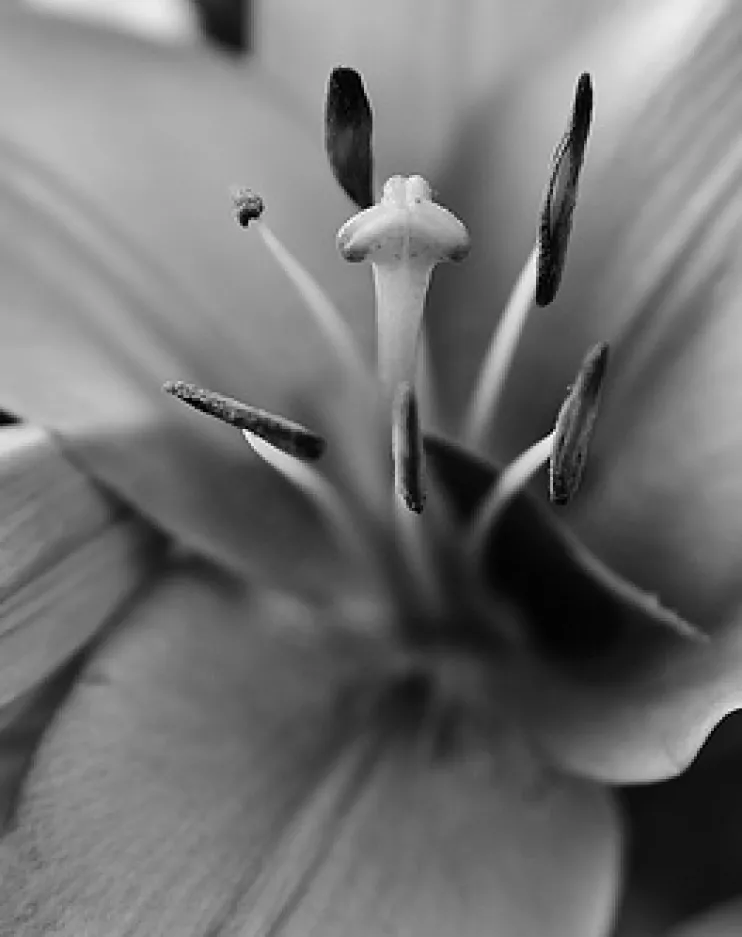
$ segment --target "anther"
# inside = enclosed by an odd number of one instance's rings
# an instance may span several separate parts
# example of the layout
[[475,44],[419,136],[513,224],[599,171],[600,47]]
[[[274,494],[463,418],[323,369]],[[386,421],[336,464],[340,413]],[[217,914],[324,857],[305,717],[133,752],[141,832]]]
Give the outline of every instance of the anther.
[[591,123],[593,103],[593,90],[590,76],[585,72],[578,80],[570,123],[552,158],[552,168],[544,199],[540,220],[538,248],[539,252],[536,301],[539,306],[545,306],[554,301],[561,281],[572,224],[572,218],[577,199],[578,184]]
[[302,425],[260,409],[252,407],[218,393],[200,388],[193,384],[179,381],[165,383],[163,390],[197,410],[258,437],[286,454],[305,461],[315,461],[321,457],[327,445],[323,438]]
[[549,469],[549,497],[552,502],[559,505],[566,505],[573,499],[579,489],[585,471],[590,442],[593,434],[606,374],[609,349],[607,344],[601,343],[592,348],[585,358],[574,384],[571,388],[558,415],[554,432],[554,440]]
[[414,384],[419,341],[428,286],[433,269],[440,261],[464,259],[471,244],[466,227],[451,213],[433,201],[430,186],[421,176],[394,176],[386,182],[380,202],[349,219],[338,232],[337,243],[343,257],[350,262],[368,261],[372,264],[376,291],[379,375],[391,404],[397,389],[404,382]]
[[399,387],[394,405],[393,426],[393,450],[395,489],[398,496],[411,512],[422,513],[425,498],[424,483],[424,463],[422,437],[417,400],[413,387],[406,382]]
[[249,188],[235,188],[232,192],[233,211],[235,219],[241,227],[247,227],[251,221],[259,220],[265,208],[262,197]]
[[352,69],[339,67],[333,70],[328,81],[325,108],[325,148],[329,163],[335,178],[349,197],[363,210],[373,205],[372,110],[359,73]]

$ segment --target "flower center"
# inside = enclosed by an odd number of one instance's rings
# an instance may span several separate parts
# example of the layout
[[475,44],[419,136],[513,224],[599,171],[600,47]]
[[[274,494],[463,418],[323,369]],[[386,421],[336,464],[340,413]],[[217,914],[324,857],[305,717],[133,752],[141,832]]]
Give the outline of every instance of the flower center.
[[[417,374],[427,292],[437,263],[465,259],[471,244],[465,224],[433,199],[431,187],[421,176],[393,176],[384,184],[378,202],[372,202],[371,110],[359,75],[343,68],[331,77],[326,112],[326,145],[333,174],[361,209],[341,227],[336,238],[340,253],[349,263],[370,262],[376,295],[377,375],[370,374],[345,320],[313,278],[265,224],[263,199],[244,188],[234,194],[235,215],[241,226],[256,229],[336,352],[336,359],[350,381],[368,381],[369,397],[381,397],[381,411],[389,421],[394,483],[386,476],[379,485],[354,485],[352,460],[348,461],[349,490],[340,492],[314,464],[327,448],[324,440],[305,426],[183,382],[170,382],[165,389],[190,405],[239,428],[254,451],[311,497],[337,538],[341,550],[383,583],[396,610],[400,653],[392,674],[393,695],[435,707],[441,698],[468,705],[481,697],[483,682],[490,682],[492,666],[520,648],[525,633],[516,613],[481,582],[483,549],[506,507],[542,467],[549,465],[549,496],[556,504],[567,504],[579,490],[605,377],[608,347],[601,344],[590,351],[559,413],[554,430],[538,441],[496,477],[468,526],[454,521],[446,496],[425,473],[425,436],[418,403]],[[529,309],[553,301],[561,278],[592,111],[592,90],[588,75],[579,79],[569,127],[555,154],[536,241],[487,350],[461,435],[471,448],[481,446],[490,433],[502,391]],[[371,502],[369,489],[388,490],[387,500]],[[376,410],[359,410],[358,421],[376,419]]]

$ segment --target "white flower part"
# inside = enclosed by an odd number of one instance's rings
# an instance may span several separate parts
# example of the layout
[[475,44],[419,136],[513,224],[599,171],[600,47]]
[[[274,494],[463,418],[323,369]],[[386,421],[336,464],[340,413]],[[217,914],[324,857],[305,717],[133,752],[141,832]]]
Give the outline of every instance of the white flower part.
[[466,227],[450,212],[433,201],[430,186],[420,175],[407,177],[393,176],[385,183],[380,202],[352,217],[338,232],[337,243],[343,257],[350,262],[368,261],[372,264],[376,293],[379,378],[390,402],[400,384],[404,382],[414,385],[418,348],[428,287],[433,268],[441,261],[463,259],[469,251],[470,239]]

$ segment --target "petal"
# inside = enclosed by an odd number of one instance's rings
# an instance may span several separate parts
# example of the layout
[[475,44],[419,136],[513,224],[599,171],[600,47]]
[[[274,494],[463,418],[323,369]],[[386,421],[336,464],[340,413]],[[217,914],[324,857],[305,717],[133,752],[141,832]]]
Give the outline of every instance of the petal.
[[3,559],[0,571],[0,829],[4,825],[21,780],[40,737],[76,675],[81,651],[115,618],[159,566],[165,545],[163,539],[117,502],[106,497],[66,460],[48,433],[35,427],[16,425],[0,429],[0,555]]
[[733,902],[671,930],[664,937],[737,937],[742,931],[742,902]]
[[36,750],[44,733],[58,710],[65,700],[79,673],[82,654],[76,654],[70,663],[52,675],[48,675],[38,687],[0,708],[0,832],[4,831],[11,821],[24,780]]
[[651,933],[662,934],[680,922],[695,917],[738,897],[742,891],[742,838],[739,834],[742,817],[739,789],[742,773],[739,740],[742,715],[734,714],[720,725],[690,768],[673,781],[628,788],[622,794],[631,845],[627,859],[627,880],[622,903],[653,918],[658,922]]
[[456,760],[434,759],[424,739],[412,744],[388,722],[368,722],[347,691],[374,672],[372,646],[327,642],[322,620],[287,596],[259,596],[193,567],[174,571],[98,654],[39,752],[13,830],[0,852],[0,923],[20,936],[31,932],[204,935],[208,933],[367,934],[393,932],[408,935],[505,933],[525,937],[547,931],[555,937],[605,934],[612,916],[618,873],[618,832],[609,797],[600,788],[545,773],[505,731]]
[[[495,587],[520,611],[538,652],[526,682],[524,715],[537,743],[562,767],[588,777],[613,783],[646,782],[672,776],[685,769],[718,721],[742,704],[742,619],[732,617],[706,642],[693,639],[690,629],[683,635],[683,622],[599,563],[587,549],[559,530],[540,506],[523,495],[516,497],[491,536],[485,558]],[[464,516],[471,514],[493,478],[493,470],[450,444],[428,437],[425,444],[429,463]],[[537,695],[528,689],[529,682],[540,687]]]
[[[36,424],[57,430],[76,461],[151,518],[205,554],[242,569],[271,565],[279,554],[294,561],[321,553],[312,513],[297,516],[281,481],[249,452],[240,435],[184,408],[159,390],[165,380],[190,380],[291,418],[298,392],[312,397],[314,384],[345,399],[349,395],[329,350],[287,279],[271,261],[254,232],[240,233],[230,218],[228,187],[248,180],[265,196],[268,220],[319,280],[328,282],[335,302],[352,313],[360,335],[373,333],[372,294],[367,278],[356,278],[336,254],[333,234],[347,211],[320,151],[275,101],[271,85],[255,70],[233,70],[201,51],[170,49],[3,9],[0,15],[0,275],[3,285],[3,341],[0,347],[0,403]],[[274,525],[280,545],[268,552],[258,543]],[[269,497],[274,505],[268,519],[264,504]]]

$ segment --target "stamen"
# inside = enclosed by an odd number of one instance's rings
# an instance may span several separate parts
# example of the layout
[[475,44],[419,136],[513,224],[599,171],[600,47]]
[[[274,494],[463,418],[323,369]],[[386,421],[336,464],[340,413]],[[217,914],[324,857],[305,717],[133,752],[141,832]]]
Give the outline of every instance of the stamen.
[[464,426],[464,438],[470,447],[477,448],[483,445],[488,431],[492,424],[525,322],[534,302],[536,291],[539,251],[538,244],[532,251],[514,287],[491,341],[485,357],[470,401]]
[[468,445],[475,447],[481,446],[493,421],[525,322],[534,302],[541,307],[554,301],[562,277],[577,195],[578,183],[591,122],[593,96],[590,76],[585,73],[578,80],[570,125],[552,157],[552,167],[540,217],[538,240],[517,281],[492,339],[471,398],[464,425],[464,437]]
[[479,553],[487,537],[498,521],[504,510],[516,495],[525,488],[532,478],[550,460],[556,432],[552,432],[528,448],[502,471],[497,481],[493,483],[477,515],[471,523],[467,539],[467,547],[472,555]]
[[434,267],[443,260],[461,260],[468,252],[470,244],[466,227],[448,211],[432,201],[430,186],[420,175],[407,178],[396,176],[389,179],[384,187],[381,201],[350,219],[338,232],[337,243],[342,256],[350,262],[371,261],[376,291],[379,376],[391,407],[397,389],[403,382],[414,384],[419,341],[428,286]]
[[591,349],[584,360],[575,382],[558,414],[554,434],[554,445],[550,460],[549,485],[549,497],[552,502],[559,505],[566,505],[573,499],[579,489],[586,468],[588,451],[594,428],[606,375],[609,347],[606,343],[600,343]]
[[359,534],[357,525],[337,489],[313,467],[292,457],[283,450],[276,448],[257,435],[248,430],[242,429],[243,436],[256,454],[305,494],[328,524],[334,535],[341,550],[347,551],[361,564],[367,564],[374,561],[367,551],[365,538]]
[[328,159],[335,178],[349,197],[362,209],[370,207],[373,203],[372,110],[359,73],[350,68],[335,68],[329,77],[325,108],[325,146]]
[[326,447],[324,439],[304,426],[263,410],[246,405],[237,400],[183,381],[170,381],[162,389],[198,410],[260,438],[279,450],[297,459],[315,461],[321,457]]
[[413,387],[409,384],[402,384],[399,389],[395,401],[393,423],[393,450],[395,489],[398,496],[409,510],[418,514],[422,512],[425,498],[424,483],[424,462],[421,430],[416,396]]
[[255,221],[254,225],[270,253],[299,294],[343,366],[353,373],[354,379],[368,375],[368,365],[361,355],[352,332],[341,313],[310,273],[279,239],[260,217],[264,208],[263,200],[250,189],[241,188],[233,190],[232,195],[235,218],[242,227],[246,227],[250,221]]
[[539,250],[536,301],[539,306],[546,306],[554,300],[561,281],[572,224],[572,218],[576,202],[579,178],[582,167],[592,116],[593,96],[591,77],[585,72],[578,79],[570,125],[552,157],[552,170],[545,194],[540,223],[538,244]]

